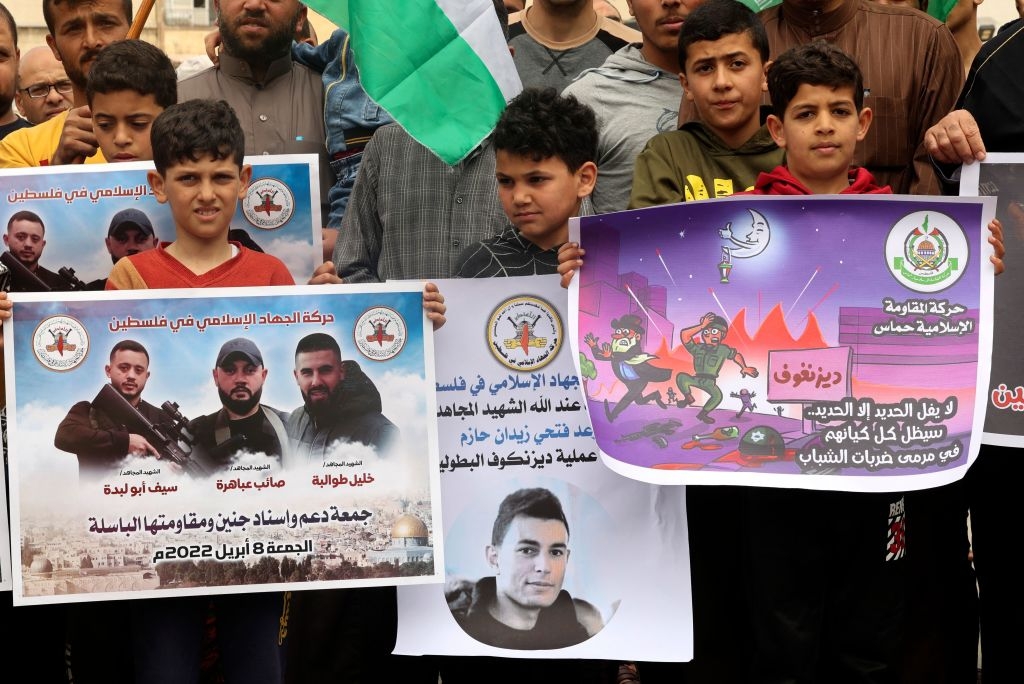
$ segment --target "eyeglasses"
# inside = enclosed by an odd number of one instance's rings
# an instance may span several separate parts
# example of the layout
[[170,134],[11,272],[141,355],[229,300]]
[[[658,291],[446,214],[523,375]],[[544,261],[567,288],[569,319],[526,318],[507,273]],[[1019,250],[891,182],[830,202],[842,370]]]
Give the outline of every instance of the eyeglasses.
[[52,84],[43,83],[35,84],[21,90],[26,93],[30,98],[37,99],[46,97],[53,88],[58,94],[66,94],[72,92],[73,88],[73,83],[69,80],[63,80]]

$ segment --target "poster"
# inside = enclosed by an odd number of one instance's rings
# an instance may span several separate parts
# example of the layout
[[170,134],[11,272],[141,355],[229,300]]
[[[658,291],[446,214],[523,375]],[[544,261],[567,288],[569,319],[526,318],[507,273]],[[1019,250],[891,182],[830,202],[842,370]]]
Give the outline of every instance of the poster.
[[585,263],[574,283],[571,339],[579,351],[580,372],[596,437],[607,465],[622,474],[650,482],[743,485],[858,491],[903,491],[936,486],[960,479],[978,452],[985,402],[977,388],[986,386],[989,372],[993,270],[985,226],[995,213],[995,199],[854,196],[841,198],[742,196],[574,219],[569,232],[586,250]]
[[64,293],[60,302],[45,294],[15,293],[13,319],[4,325],[11,476],[12,540],[21,559],[14,568],[15,604],[430,582],[439,582],[443,547],[435,531],[438,518],[436,441],[433,404],[432,330],[424,325],[420,284],[265,288]]
[[[3,486],[0,490],[0,591],[10,591],[12,587],[12,571],[10,551],[9,523],[7,511],[6,472],[5,468]],[[0,413],[3,423],[2,429],[6,434],[6,413]],[[6,448],[5,450],[5,465],[6,463]]]
[[[157,202],[150,189],[145,174],[154,167],[150,161],[114,164],[76,165],[0,170],[0,196],[7,199],[7,214],[0,219],[5,230],[3,264],[16,273],[11,288],[16,291],[44,291],[36,280],[24,285],[25,277],[18,263],[35,261],[52,274],[45,277],[45,284],[51,291],[102,290],[115,258],[154,247],[158,241],[174,241],[175,229],[169,206]],[[245,200],[239,201],[229,238],[273,255],[285,262],[296,283],[306,283],[323,259],[317,155],[260,155],[244,159],[254,169]],[[43,241],[23,254],[11,249],[11,221],[30,211],[37,226],[41,220]]]
[[[684,661],[692,658],[692,621],[684,487],[652,486],[619,476],[601,464],[566,336],[567,291],[559,286],[558,276],[437,281],[447,303],[447,323],[435,334],[437,413],[445,550],[445,586],[399,587],[399,630],[396,654],[493,655],[526,658],[591,658],[656,661]],[[500,607],[501,620],[487,619],[491,607]],[[517,511],[532,511],[535,515],[510,515]]]
[[1018,266],[1024,253],[1024,154],[990,153],[985,161],[961,167],[960,195],[993,197],[997,202],[996,215],[1003,224],[1007,269],[995,281],[992,364],[991,380],[980,386],[988,388],[984,438],[986,443],[1004,446],[1024,446],[1024,427],[1021,423],[1021,413],[1024,409],[1024,365],[1019,356],[1018,332],[1024,328],[1024,312],[1020,304],[1020,293],[1024,291],[1024,273]]

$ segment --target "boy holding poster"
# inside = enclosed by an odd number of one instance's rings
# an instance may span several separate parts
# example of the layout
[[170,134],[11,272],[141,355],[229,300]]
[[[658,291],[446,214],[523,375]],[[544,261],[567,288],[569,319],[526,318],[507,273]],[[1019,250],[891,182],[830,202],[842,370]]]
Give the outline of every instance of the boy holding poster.
[[[749,617],[754,627],[752,678],[827,680],[869,679],[879,681],[897,676],[903,655],[900,644],[904,629],[906,528],[903,493],[863,493],[765,488],[752,488],[747,492],[744,540],[748,553]],[[760,175],[752,194],[777,195],[842,194],[891,194],[889,186],[879,187],[867,169],[851,166],[857,142],[865,138],[873,113],[864,106],[861,71],[849,56],[823,40],[788,50],[768,68],[768,86],[774,112],[766,123],[774,141],[787,153],[786,164]],[[988,224],[995,253],[991,258],[997,273],[1002,272],[1002,231],[997,219]]]

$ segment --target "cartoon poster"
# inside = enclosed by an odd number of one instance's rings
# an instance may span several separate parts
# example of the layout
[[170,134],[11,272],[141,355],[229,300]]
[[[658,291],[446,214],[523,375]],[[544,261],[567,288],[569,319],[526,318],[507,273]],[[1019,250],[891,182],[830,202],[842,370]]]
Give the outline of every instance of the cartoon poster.
[[601,464],[566,336],[568,295],[554,276],[437,281],[448,302],[447,323],[435,334],[437,411],[445,550],[445,585],[399,587],[399,630],[396,654],[492,655],[525,658],[591,658],[656,661],[684,661],[692,658],[692,619],[684,487],[650,485],[622,477]]
[[423,315],[420,284],[65,293],[60,302],[45,294],[13,293],[13,320],[4,325],[10,450],[12,539],[20,559],[13,569],[16,604],[312,588],[386,585],[439,581],[443,550],[438,534],[437,462],[433,399],[432,332]]
[[959,479],[978,452],[985,401],[976,389],[988,386],[993,270],[985,226],[995,213],[995,199],[854,196],[848,197],[736,197],[574,219],[569,232],[586,250],[584,265],[573,282],[573,339],[596,437],[608,466],[625,475],[654,483],[729,484],[857,491],[899,491],[938,486]]
[[[133,162],[117,164],[78,165],[0,170],[0,197],[6,197],[8,209],[2,220],[4,243],[0,258],[12,280],[6,288],[15,291],[57,291],[102,290],[113,263],[120,257],[155,247],[159,242],[175,240],[174,222],[168,205],[158,203],[151,191],[145,174],[153,168],[152,162]],[[296,283],[306,283],[317,265],[323,262],[318,156],[314,155],[270,155],[246,157],[245,162],[253,166],[253,176],[244,200],[239,201],[229,237],[250,248],[273,254],[286,264]]]
[[996,214],[1003,226],[1007,269],[995,281],[992,362],[991,379],[981,387],[988,387],[984,439],[986,443],[1004,446],[1024,446],[1024,428],[1020,415],[1024,408],[1024,365],[1017,354],[1019,350],[1018,336],[1024,327],[1024,311],[1020,305],[1020,293],[1024,291],[1024,273],[1018,266],[1024,253],[1024,154],[989,153],[984,162],[962,166],[960,196],[982,196],[995,198],[997,202]]

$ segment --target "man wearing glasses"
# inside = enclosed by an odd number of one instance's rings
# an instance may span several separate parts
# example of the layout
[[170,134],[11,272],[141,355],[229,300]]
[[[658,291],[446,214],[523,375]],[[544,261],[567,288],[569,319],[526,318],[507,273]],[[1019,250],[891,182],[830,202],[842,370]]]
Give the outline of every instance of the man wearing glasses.
[[73,103],[73,84],[68,78],[62,65],[53,55],[52,51],[46,46],[38,46],[29,50],[21,56],[17,80],[18,87],[15,96],[15,102],[18,110],[27,121],[34,125],[47,120],[71,108]]

